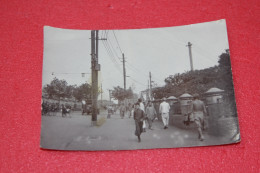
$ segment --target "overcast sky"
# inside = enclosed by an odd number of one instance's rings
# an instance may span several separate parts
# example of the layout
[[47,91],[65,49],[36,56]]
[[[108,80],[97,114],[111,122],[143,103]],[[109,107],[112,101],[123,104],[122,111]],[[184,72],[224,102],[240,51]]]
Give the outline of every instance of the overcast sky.
[[[218,59],[219,55],[229,48],[228,43],[227,33],[225,20],[211,22],[174,27],[146,29],[120,30],[115,30],[99,31],[99,37],[107,38],[107,41],[99,41],[99,62],[101,65],[101,70],[99,74],[100,84],[102,83],[103,91],[103,99],[109,99],[108,89],[113,89],[114,85],[123,87],[122,55],[121,50],[125,55],[126,61],[126,67],[127,81],[127,88],[131,86],[136,94],[143,90],[147,89],[149,74],[149,70],[152,74],[152,80],[159,86],[163,86],[165,77],[190,70],[190,64],[188,47],[186,46],[188,42],[192,42],[192,52],[194,69],[202,69],[214,66],[218,64]],[[90,53],[91,49],[90,30],[80,30],[62,29],[46,26],[44,29],[44,49],[43,72],[43,86],[49,83],[55,76],[59,79],[64,79],[71,85],[79,85],[83,83],[91,81],[91,58]],[[108,52],[108,45],[113,53],[111,56]],[[84,76],[80,73],[89,73]]]

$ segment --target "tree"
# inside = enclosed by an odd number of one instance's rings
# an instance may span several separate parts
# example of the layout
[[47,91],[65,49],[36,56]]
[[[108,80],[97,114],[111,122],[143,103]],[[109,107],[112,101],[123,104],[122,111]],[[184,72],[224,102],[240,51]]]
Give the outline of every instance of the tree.
[[51,83],[46,85],[43,89],[43,93],[44,91],[48,96],[50,98],[56,98],[60,99],[61,97],[66,98],[64,97],[69,98],[72,96],[73,86],[68,86],[67,82],[64,80],[60,80],[55,77],[51,82]]
[[118,86],[116,88],[115,86],[113,90],[112,91],[112,97],[117,100],[119,101],[123,101],[123,100],[128,98],[132,98],[134,94],[133,93],[132,89],[130,88],[126,90],[125,90],[122,88]]
[[222,83],[226,85],[223,86],[223,89],[227,91],[232,94],[233,92],[233,86],[232,75],[231,66],[229,50],[227,48],[226,53],[222,53],[219,57],[219,68],[221,75],[220,73],[220,78]]
[[91,85],[87,83],[85,83],[81,85],[80,86],[75,88],[73,94],[73,95],[77,101],[82,101],[84,99],[91,99]]
[[209,88],[216,87],[224,90],[228,93],[233,94],[233,89],[232,76],[230,58],[229,52],[227,49],[226,52],[221,54],[219,57],[219,65],[201,70],[190,71],[183,73],[178,73],[174,75],[171,75],[165,79],[165,87],[160,87],[153,89],[153,94],[154,98],[159,99],[163,97],[167,97],[173,95],[177,97],[184,93],[188,93],[192,94],[196,93],[201,94],[205,93]]
[[181,84],[183,82],[182,75],[178,73],[174,75],[171,75],[165,79],[165,82],[166,84],[177,85]]

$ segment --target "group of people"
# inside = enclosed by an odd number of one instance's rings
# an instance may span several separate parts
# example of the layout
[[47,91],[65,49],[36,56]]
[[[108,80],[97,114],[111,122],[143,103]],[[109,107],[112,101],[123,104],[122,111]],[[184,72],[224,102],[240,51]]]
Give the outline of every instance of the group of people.
[[42,114],[43,115],[48,115],[53,116],[57,115],[55,113],[59,111],[60,106],[59,103],[51,103],[47,101],[43,101],[41,106]]
[[70,115],[70,110],[71,112],[72,108],[70,105],[66,105],[62,104],[61,107],[59,103],[51,103],[47,101],[43,101],[41,106],[42,114],[43,115],[56,116],[56,113],[60,111],[61,111],[62,115],[62,117],[66,117],[66,116]]
[[[138,138],[138,142],[141,142],[141,133],[146,131],[146,121],[148,124],[148,128],[152,130],[152,123],[154,120],[154,119],[158,117],[157,113],[151,101],[148,101],[147,107],[145,108],[144,104],[143,104],[141,99],[140,98],[136,104],[135,103],[135,108],[133,112],[133,114],[135,122],[136,127],[135,134]],[[170,107],[169,103],[167,103],[165,98],[163,98],[163,102],[160,105],[159,110],[159,114],[161,114],[162,120],[164,125],[164,129],[167,129],[169,124],[169,115]]]
[[[164,129],[168,129],[169,125],[169,116],[170,108],[171,108],[168,102],[166,102],[166,98],[163,98],[161,103],[160,104],[158,114],[156,111],[151,101],[148,101],[147,106],[143,104],[142,99],[138,99],[138,102],[133,105],[132,106],[129,102],[128,106],[124,106],[122,103],[119,107],[120,114],[121,118],[124,118],[125,114],[128,113],[130,119],[133,115],[133,118],[135,122],[135,134],[138,138],[138,142],[141,142],[141,134],[146,131],[147,125],[149,130],[153,130],[152,125],[153,122],[156,118],[159,119],[159,114],[161,118],[164,128]],[[198,135],[199,140],[203,141],[204,137],[202,132],[204,124],[204,115],[206,115],[206,108],[203,101],[199,100],[199,96],[198,94],[194,94],[194,99],[191,106],[192,107],[191,112],[188,116],[191,117],[192,121],[196,124]],[[113,113],[112,108],[111,106],[111,110],[109,107],[108,110],[108,118],[110,118]]]
[[130,102],[129,104],[125,106],[125,104],[123,104],[119,105],[120,117],[123,119],[128,113],[129,117],[130,118],[132,114],[132,111],[130,111],[134,108],[133,107]]
[[63,104],[61,106],[62,117],[67,117],[68,115],[71,119],[70,111],[71,113],[71,106],[69,105],[67,106]]
[[[146,124],[146,119],[150,128],[148,129],[152,129],[152,124],[153,120],[157,117],[157,114],[151,102],[148,102],[148,105],[145,110],[144,104],[143,104],[141,99],[139,99],[137,103],[135,105],[134,114],[133,112],[136,127],[135,134],[138,138],[138,142],[141,142],[141,133],[146,131],[145,130]],[[199,100],[199,96],[198,94],[194,94],[194,99],[192,102],[191,107],[191,112],[188,116],[192,116],[192,119],[196,125],[198,133],[198,139],[203,142],[204,138],[202,131],[204,127],[204,117],[207,113],[205,105],[203,101]],[[168,129],[169,123],[169,117],[170,107],[169,103],[166,102],[166,98],[163,98],[163,100],[159,107],[159,113],[161,116],[164,127],[164,129]]]

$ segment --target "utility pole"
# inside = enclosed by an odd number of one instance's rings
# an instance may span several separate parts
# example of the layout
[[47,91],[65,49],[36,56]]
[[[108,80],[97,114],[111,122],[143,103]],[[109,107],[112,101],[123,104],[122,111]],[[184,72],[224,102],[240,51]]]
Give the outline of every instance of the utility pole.
[[188,45],[187,45],[189,49],[189,53],[190,61],[191,71],[195,70],[193,68],[193,63],[192,54],[191,47],[193,45],[189,42],[188,41]]
[[92,71],[91,76],[92,74],[92,99],[92,125],[95,126],[97,122],[98,106],[97,107],[98,93],[98,71],[100,71],[100,64],[98,64],[98,53],[99,43],[98,45],[99,40],[108,40],[106,39],[99,39],[98,32],[100,31],[96,30],[91,30],[91,67]]
[[153,100],[152,95],[152,77],[151,72],[149,72],[150,86],[150,91],[149,89],[150,93],[150,99]]
[[148,79],[148,89],[146,93],[147,99],[148,100],[150,100],[150,81]]
[[101,85],[101,92],[100,90],[101,96],[101,107],[103,103],[102,99],[103,101],[102,96],[103,91],[102,88],[102,82]]
[[111,102],[111,91],[113,90],[109,90],[109,94],[110,104]]
[[125,64],[125,60],[124,53],[122,54],[123,58],[123,72],[124,86],[124,91],[126,91],[126,73]]
[[92,30],[91,33],[91,60],[92,78],[92,114],[92,125],[94,125],[95,127],[97,120],[97,109],[98,85],[98,71],[100,70],[100,66],[98,63],[98,30]]

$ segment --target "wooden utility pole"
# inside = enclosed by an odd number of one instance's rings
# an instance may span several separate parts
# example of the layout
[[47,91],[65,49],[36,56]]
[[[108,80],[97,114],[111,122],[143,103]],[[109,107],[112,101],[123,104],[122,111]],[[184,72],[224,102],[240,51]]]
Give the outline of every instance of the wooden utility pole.
[[149,76],[150,86],[150,91],[149,89],[150,95],[150,99],[153,100],[152,95],[152,77],[151,72],[149,72]]
[[148,89],[146,94],[147,98],[147,100],[150,100],[150,81],[148,79]]
[[122,54],[123,58],[123,72],[124,86],[124,91],[126,91],[126,74],[125,63],[125,59],[124,54]]
[[102,86],[102,82],[101,85],[101,91],[100,89],[101,97],[101,107],[103,103],[102,95],[103,93]]
[[91,33],[91,60],[92,78],[92,114],[92,125],[96,125],[97,119],[97,112],[98,114],[97,108],[98,90],[98,71],[100,70],[100,66],[98,63],[98,30],[92,30]]
[[109,94],[110,104],[111,102],[111,91],[113,90],[109,90]]
[[191,71],[195,70],[193,68],[193,63],[192,54],[191,47],[193,45],[189,42],[188,41],[188,45],[187,45],[189,49],[189,53],[190,61]]

